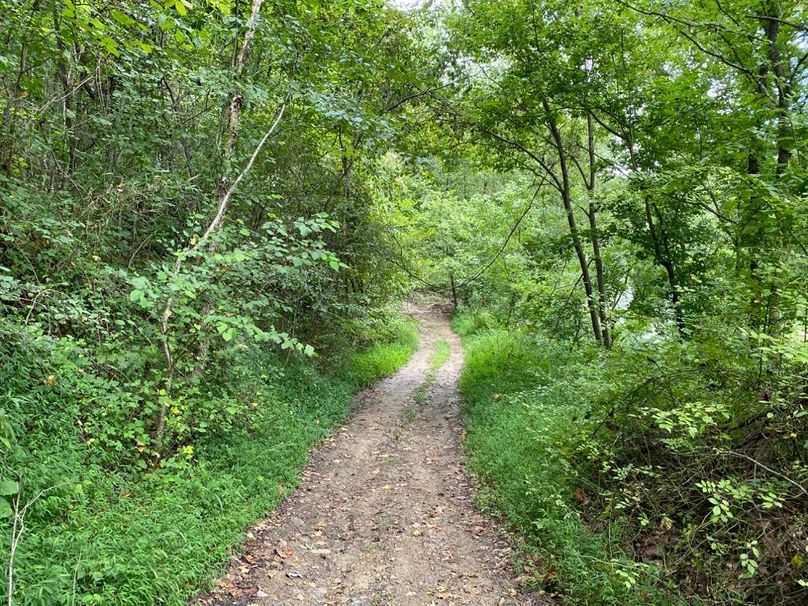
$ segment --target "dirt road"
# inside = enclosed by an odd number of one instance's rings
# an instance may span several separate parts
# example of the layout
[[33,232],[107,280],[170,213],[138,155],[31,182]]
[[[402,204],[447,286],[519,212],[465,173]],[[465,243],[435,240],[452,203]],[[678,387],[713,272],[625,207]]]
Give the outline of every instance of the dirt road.
[[[462,469],[460,442],[462,435],[457,385],[463,361],[459,338],[450,331],[447,317],[435,307],[415,311],[421,324],[421,343],[410,362],[401,371],[361,394],[347,423],[312,455],[297,491],[269,518],[248,532],[246,551],[212,592],[200,598],[201,604],[281,606],[292,605],[400,606],[445,605],[518,605],[539,604],[530,596],[520,594],[509,580],[507,565],[509,550],[490,521],[473,507],[471,486]],[[450,357],[438,370],[433,365],[435,346],[441,339],[449,343]]]

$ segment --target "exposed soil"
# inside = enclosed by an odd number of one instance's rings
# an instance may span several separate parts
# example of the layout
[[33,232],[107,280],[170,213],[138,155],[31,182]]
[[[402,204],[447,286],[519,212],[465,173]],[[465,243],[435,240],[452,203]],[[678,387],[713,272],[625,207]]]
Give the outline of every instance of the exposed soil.
[[[234,562],[230,573],[218,581],[215,589],[197,600],[205,605],[336,605],[359,606],[486,605],[525,605],[541,603],[539,598],[521,593],[511,581],[508,566],[510,550],[491,521],[477,510],[472,501],[472,485],[463,470],[460,446],[462,435],[457,385],[462,366],[462,350],[457,336],[450,330],[447,316],[439,306],[412,310],[421,322],[421,344],[409,363],[398,373],[359,395],[347,423],[312,455],[297,491],[269,518],[247,532],[246,552]],[[452,349],[448,361],[435,372],[429,365],[438,339],[445,339]]]

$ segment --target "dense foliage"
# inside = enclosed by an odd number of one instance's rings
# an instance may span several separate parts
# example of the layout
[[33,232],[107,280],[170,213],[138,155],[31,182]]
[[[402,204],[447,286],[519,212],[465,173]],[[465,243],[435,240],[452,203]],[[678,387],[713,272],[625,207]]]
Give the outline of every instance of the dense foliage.
[[431,16],[442,24],[437,53],[444,59],[446,86],[431,98],[432,109],[457,143],[430,162],[402,167],[388,161],[398,205],[410,272],[466,305],[455,324],[467,338],[467,367],[463,378],[470,463],[489,488],[483,499],[505,515],[526,541],[522,565],[538,584],[575,604],[709,603],[802,604],[808,595],[808,431],[806,405],[808,282],[808,168],[805,149],[808,53],[805,7],[799,2],[466,2]]
[[19,604],[180,603],[213,575],[243,527],[278,501],[293,482],[308,446],[342,418],[353,391],[402,364],[414,345],[412,328],[392,320],[391,301],[415,287],[437,291],[461,307],[454,324],[465,337],[468,364],[463,378],[470,465],[487,487],[481,499],[506,517],[525,545],[520,558],[526,580],[575,604],[801,604],[808,595],[808,244],[808,12],[799,0],[605,1],[540,0],[436,2],[406,13],[380,0],[333,2],[210,0],[87,1],[0,0],[0,518],[7,587]]
[[401,49],[416,44],[407,37],[412,20],[371,0],[318,5],[293,1],[125,2],[0,1],[0,495],[4,601],[25,604],[180,604],[213,576],[246,525],[263,514],[291,488],[309,447],[343,417],[353,392],[403,364],[414,347],[413,327],[397,323],[387,303],[399,287],[395,274],[373,260],[384,253],[383,225],[374,213],[368,167],[394,136],[401,101],[420,66],[401,64]]

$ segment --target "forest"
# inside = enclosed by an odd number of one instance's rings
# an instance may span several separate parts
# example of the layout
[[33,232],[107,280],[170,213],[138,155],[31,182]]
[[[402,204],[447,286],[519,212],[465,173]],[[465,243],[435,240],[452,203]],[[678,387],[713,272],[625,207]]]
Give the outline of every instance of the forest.
[[[808,6],[798,0],[0,0],[0,590],[7,606],[183,605],[211,588],[241,547],[245,531],[294,493],[311,448],[340,435],[356,394],[399,370],[425,342],[423,328],[402,302],[427,298],[446,303],[465,358],[460,381],[463,469],[474,479],[476,507],[502,527],[511,549],[508,566],[525,604],[668,606],[793,605],[808,604]],[[313,604],[506,604],[453,598],[440,588],[420,601],[295,601]],[[424,389],[450,353],[440,341]]]

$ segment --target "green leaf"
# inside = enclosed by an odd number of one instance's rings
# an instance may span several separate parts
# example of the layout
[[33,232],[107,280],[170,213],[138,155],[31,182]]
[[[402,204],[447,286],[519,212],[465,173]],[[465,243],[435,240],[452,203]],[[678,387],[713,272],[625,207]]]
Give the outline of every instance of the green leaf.
[[8,496],[17,494],[19,489],[18,483],[13,480],[4,479],[0,481],[0,495],[4,496]]
[[120,51],[119,51],[117,42],[112,38],[108,36],[102,36],[100,40],[99,39],[99,44],[111,54],[117,57],[121,55]]
[[113,9],[109,12],[113,19],[122,25],[129,27],[133,26],[136,23],[134,19],[117,9]]
[[182,0],[175,0],[174,3],[174,7],[177,11],[180,16],[183,16],[187,14],[187,8],[185,4]]

